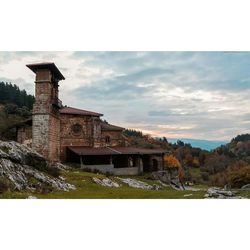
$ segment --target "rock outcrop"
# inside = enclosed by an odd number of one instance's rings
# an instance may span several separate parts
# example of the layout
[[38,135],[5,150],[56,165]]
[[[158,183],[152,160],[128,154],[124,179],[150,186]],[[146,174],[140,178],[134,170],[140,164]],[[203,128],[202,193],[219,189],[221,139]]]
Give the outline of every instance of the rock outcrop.
[[117,188],[121,186],[117,183],[109,179],[110,178],[101,179],[94,177],[92,178],[95,183],[102,186],[109,187],[113,187]]
[[153,184],[155,185],[150,185],[144,182],[137,180],[129,178],[121,178],[117,177],[120,181],[126,184],[130,187],[142,189],[151,190],[158,190],[162,189],[159,185]]
[[204,198],[209,198],[226,199],[241,199],[244,197],[238,196],[236,196],[237,191],[232,191],[219,188],[215,187],[212,187],[207,190],[207,194],[205,194]]
[[42,190],[45,186],[47,189],[56,190],[68,191],[71,189],[75,189],[75,186],[67,183],[63,180],[52,176],[53,172],[67,169],[67,167],[61,164],[57,163],[53,164],[49,162],[39,154],[30,148],[24,145],[20,144],[16,142],[8,142],[0,141],[0,177],[5,179],[9,181],[12,185],[14,190],[29,190],[33,191]]
[[185,187],[180,183],[178,175],[178,171],[176,170],[168,170],[170,171],[164,170],[166,171],[160,171],[152,172],[150,176],[151,179],[155,180],[159,180],[160,182],[170,186],[171,187],[176,190],[185,190]]

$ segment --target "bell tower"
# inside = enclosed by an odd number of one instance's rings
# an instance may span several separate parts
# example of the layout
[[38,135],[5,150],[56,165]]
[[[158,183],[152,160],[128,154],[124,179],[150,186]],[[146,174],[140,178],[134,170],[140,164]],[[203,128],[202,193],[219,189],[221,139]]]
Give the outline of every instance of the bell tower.
[[60,80],[66,80],[62,74],[59,70],[54,63],[40,63],[38,64],[30,64],[26,66],[36,74],[35,81],[35,102],[33,106],[32,122],[32,148],[42,155],[46,158],[52,161],[59,161],[60,143],[60,113],[59,111],[62,106],[62,102],[58,99],[58,84]]

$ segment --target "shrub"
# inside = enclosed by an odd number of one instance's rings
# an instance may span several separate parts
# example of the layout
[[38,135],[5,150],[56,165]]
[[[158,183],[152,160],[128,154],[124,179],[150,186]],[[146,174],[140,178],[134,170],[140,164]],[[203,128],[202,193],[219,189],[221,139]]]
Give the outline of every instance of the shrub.
[[177,169],[181,167],[181,165],[179,161],[175,156],[171,155],[166,155],[164,158],[164,162],[165,168],[177,168]]
[[250,184],[250,168],[249,166],[238,169],[234,169],[230,171],[229,170],[228,177],[228,182],[231,187],[236,188],[240,188],[245,185],[248,184]]
[[206,172],[201,172],[201,174],[202,180],[207,181],[209,180],[209,174]]
[[220,172],[222,173],[218,173],[212,176],[211,179],[211,184],[215,186],[217,186],[224,187],[227,183],[228,185],[228,181],[227,174],[226,172]]

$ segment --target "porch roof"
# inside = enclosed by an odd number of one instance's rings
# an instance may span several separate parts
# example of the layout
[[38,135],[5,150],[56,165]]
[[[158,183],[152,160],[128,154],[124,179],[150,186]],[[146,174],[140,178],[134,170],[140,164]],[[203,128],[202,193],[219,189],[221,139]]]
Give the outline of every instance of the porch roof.
[[140,155],[161,154],[167,153],[169,151],[162,149],[149,149],[130,147],[101,147],[95,148],[91,147],[71,146],[67,148],[72,152],[80,156],[85,155],[129,155],[133,154]]

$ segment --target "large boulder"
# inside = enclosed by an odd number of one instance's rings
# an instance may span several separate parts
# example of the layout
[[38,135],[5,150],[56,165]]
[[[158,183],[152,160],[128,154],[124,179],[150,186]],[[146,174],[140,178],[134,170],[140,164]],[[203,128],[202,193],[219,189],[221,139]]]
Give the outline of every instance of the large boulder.
[[166,171],[162,171],[152,172],[150,176],[150,179],[157,180],[161,181],[161,182],[171,186],[173,188],[177,190],[184,190],[184,188],[182,184],[180,182],[178,175],[178,171],[168,170],[164,170]]
[[66,168],[64,165],[56,163],[49,163],[46,159],[36,152],[30,148],[26,146],[13,141],[11,142],[0,141],[0,177],[6,179],[12,183],[14,189],[21,191],[22,190],[41,190],[45,187],[51,191],[54,190],[58,190],[69,191],[70,189],[74,189],[76,188],[72,185],[59,178],[55,178],[52,174],[55,173],[55,168],[59,171]]

